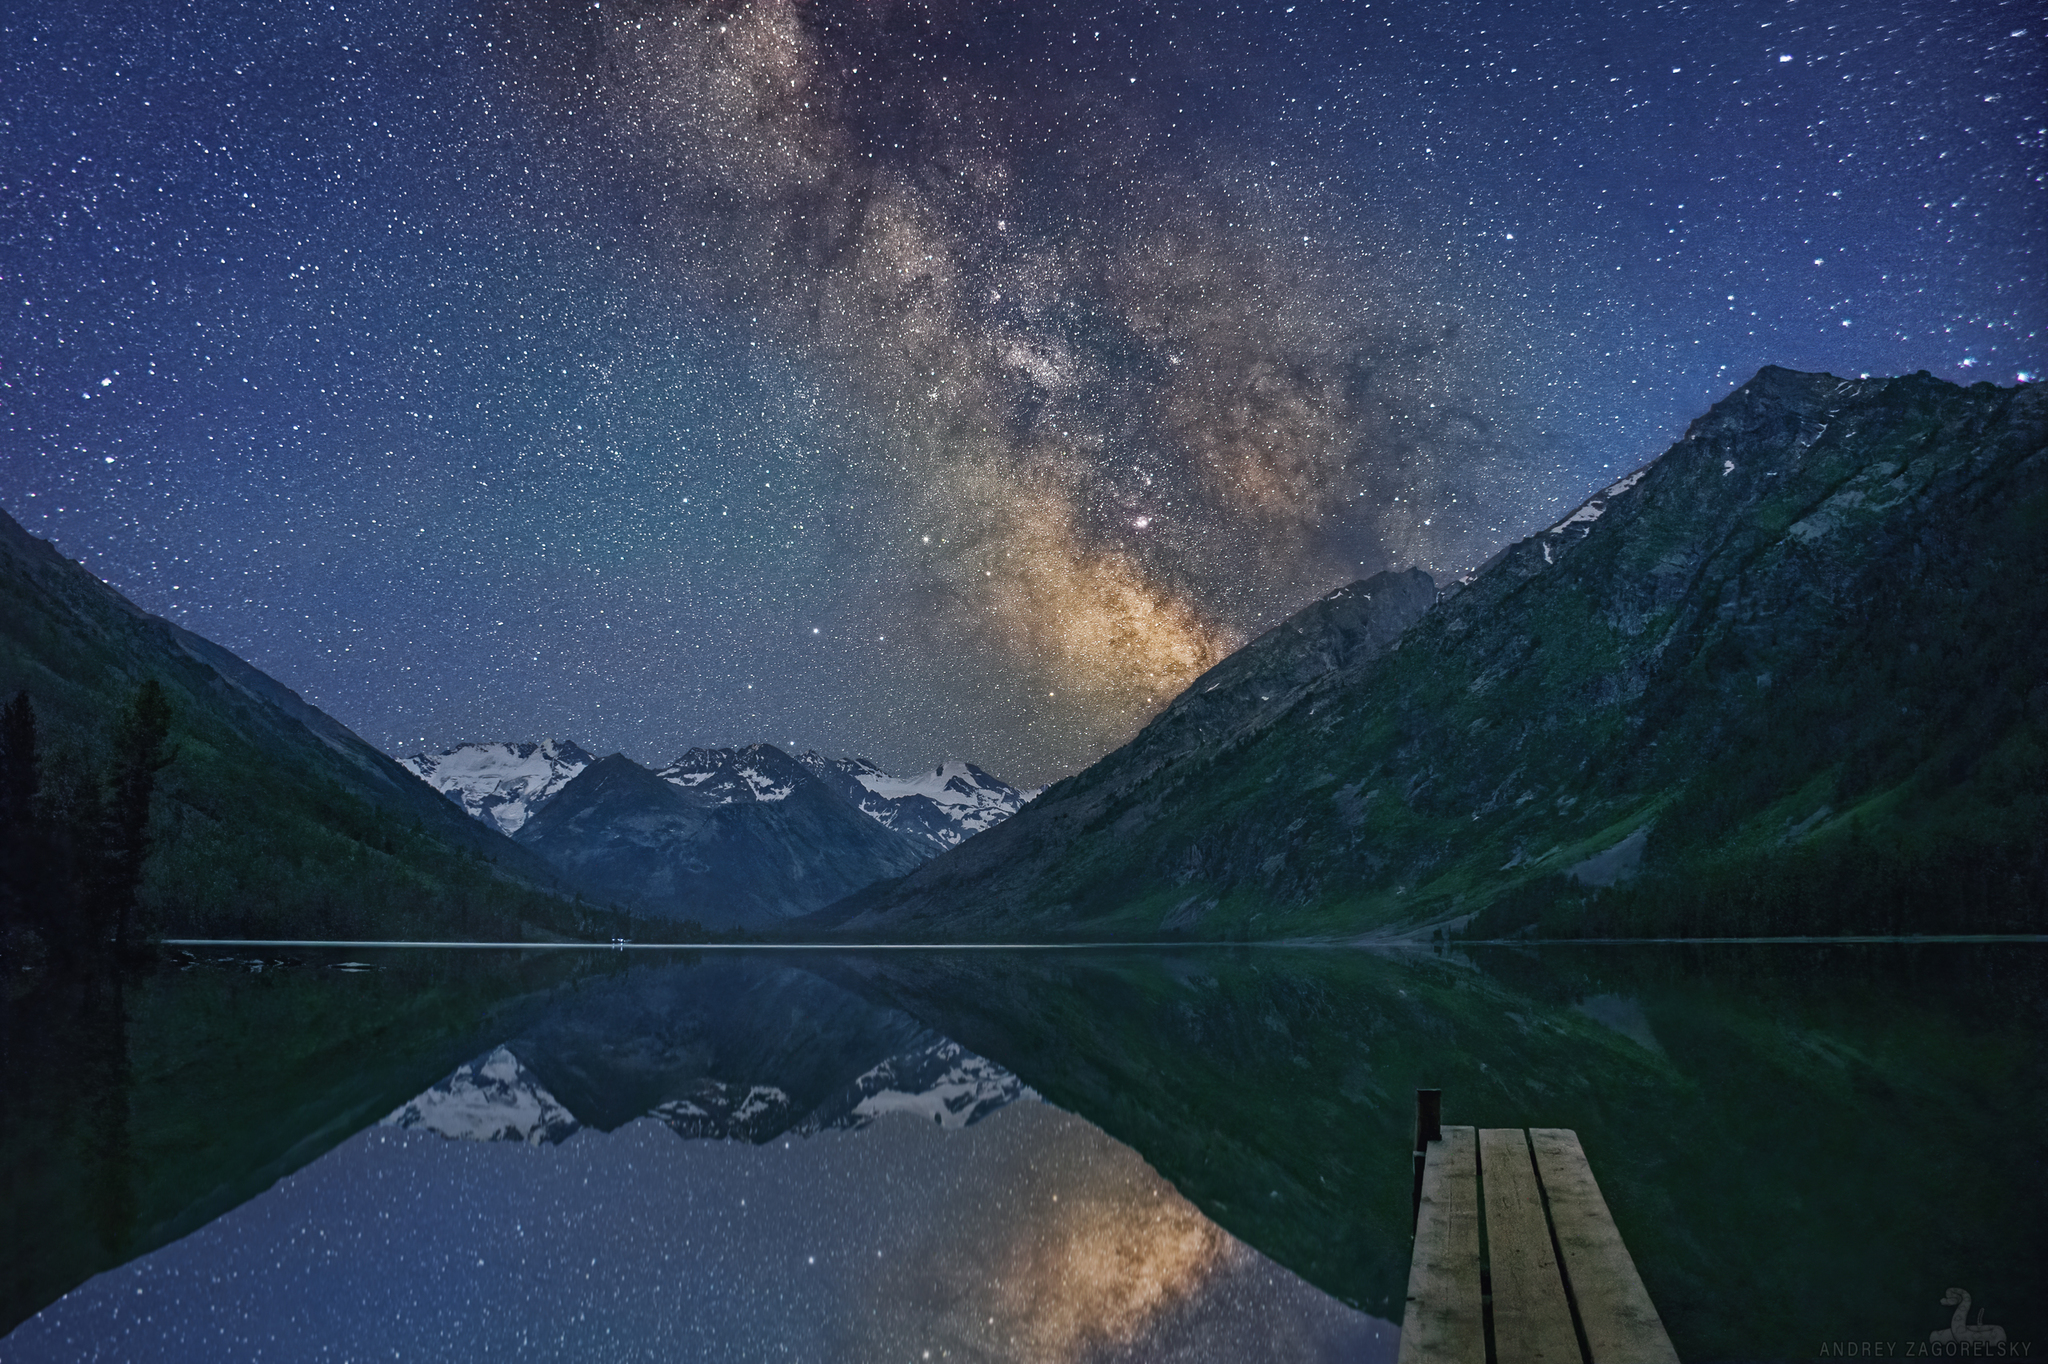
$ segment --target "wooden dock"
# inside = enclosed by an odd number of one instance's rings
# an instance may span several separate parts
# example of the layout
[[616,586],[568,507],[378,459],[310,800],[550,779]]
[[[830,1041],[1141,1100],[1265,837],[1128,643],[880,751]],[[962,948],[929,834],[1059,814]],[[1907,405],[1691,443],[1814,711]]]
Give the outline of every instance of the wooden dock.
[[1400,1364],[1675,1364],[1678,1358],[1609,1213],[1574,1131],[1563,1128],[1485,1129],[1440,1126],[1440,1091],[1419,1091],[1416,1151],[1416,1229],[1399,1355]]

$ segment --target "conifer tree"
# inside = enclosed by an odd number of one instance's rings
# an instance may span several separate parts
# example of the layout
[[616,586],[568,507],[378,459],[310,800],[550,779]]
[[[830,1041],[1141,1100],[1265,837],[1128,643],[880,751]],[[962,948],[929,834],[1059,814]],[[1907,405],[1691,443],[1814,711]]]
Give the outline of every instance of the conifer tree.
[[6,943],[17,924],[25,923],[48,861],[38,822],[36,804],[41,776],[35,713],[28,693],[24,690],[0,709],[0,943]]
[[107,840],[102,894],[105,898],[98,920],[103,932],[110,927],[115,948],[121,951],[131,945],[136,894],[149,848],[148,821],[157,773],[176,755],[164,749],[172,711],[160,682],[146,679],[117,721],[112,738],[105,813]]
[[72,966],[90,963],[105,951],[109,934],[105,917],[107,875],[105,802],[99,779],[77,744],[57,748],[44,759],[28,832],[39,864],[33,867],[26,917],[56,962]]

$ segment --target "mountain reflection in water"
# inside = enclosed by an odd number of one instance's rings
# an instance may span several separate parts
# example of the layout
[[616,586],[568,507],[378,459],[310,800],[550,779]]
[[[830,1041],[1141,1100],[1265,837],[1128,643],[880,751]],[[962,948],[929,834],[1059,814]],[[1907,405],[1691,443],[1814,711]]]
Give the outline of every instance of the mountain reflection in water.
[[1443,952],[1203,948],[1178,951],[791,953],[389,951],[354,973],[306,952],[293,963],[199,962],[97,983],[23,975],[6,997],[4,1195],[9,1359],[361,1356],[375,1351],[524,1357],[913,1359],[1370,1358],[1387,1350],[1407,1277],[1413,1089],[1440,1086],[1449,1123],[1572,1127],[1683,1359],[1810,1358],[1829,1342],[1922,1342],[1948,1322],[1957,1286],[2014,1342],[2048,1342],[2039,1284],[2048,1281],[2048,951],[2040,944],[1487,947]]
[[193,1234],[78,1288],[0,1343],[0,1359],[442,1358],[1099,1360],[1391,1360],[1397,1330],[1328,1297],[1220,1230],[1128,1148],[1080,1118],[1047,1105],[1014,1075],[893,1011],[800,970],[732,958],[585,984],[309,1166]]

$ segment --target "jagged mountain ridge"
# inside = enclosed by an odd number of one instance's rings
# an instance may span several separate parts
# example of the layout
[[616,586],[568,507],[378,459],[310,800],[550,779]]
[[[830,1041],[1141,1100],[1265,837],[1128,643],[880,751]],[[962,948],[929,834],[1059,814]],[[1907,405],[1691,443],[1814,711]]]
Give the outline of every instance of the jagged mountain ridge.
[[802,784],[808,769],[784,750],[765,742],[730,748],[693,748],[657,772],[662,779],[720,803],[785,800]]
[[885,827],[923,838],[940,851],[994,826],[1016,812],[1036,792],[1024,792],[967,761],[948,760],[930,772],[906,779],[893,776],[866,758],[829,759],[811,750],[794,757],[773,744],[758,743],[735,748],[693,748],[657,773],[665,780],[725,803],[782,800],[792,793],[807,772]]
[[[656,773],[663,779],[721,804],[786,799],[807,771],[883,826],[920,837],[942,850],[1013,815],[1036,791],[1021,791],[971,763],[950,759],[929,773],[906,779],[894,777],[865,758],[828,759],[812,751],[794,757],[772,744],[760,743],[728,748],[694,747]],[[483,821],[510,835],[595,759],[572,741],[551,739],[535,742],[476,742],[399,761]]]
[[[969,1126],[1012,1102],[1041,1097],[1014,1074],[947,1039],[938,1039],[880,1061],[808,1113],[780,1085],[700,1077],[645,1112],[687,1140],[738,1140],[760,1145],[784,1134],[813,1135],[826,1130],[858,1130],[889,1114],[906,1114],[948,1130]],[[455,1140],[557,1145],[584,1129],[582,1124],[508,1046],[502,1045],[464,1065],[381,1120],[380,1126],[431,1132]]]
[[1036,790],[1021,790],[969,762],[949,758],[933,770],[908,779],[893,777],[865,758],[828,759],[808,751],[797,760],[872,817],[890,828],[925,838],[940,849],[949,848],[1006,820],[1037,794]]
[[448,1138],[487,1141],[508,1141],[534,1145],[559,1144],[582,1126],[507,1047],[501,1046],[468,1062],[382,1119],[379,1126],[431,1131]]
[[155,820],[156,849],[146,865],[142,896],[149,923],[168,931],[283,936],[517,935],[516,914],[542,912],[563,891],[546,864],[436,796],[407,770],[279,682],[218,644],[147,612],[0,511],[0,694],[29,691],[41,726],[47,763],[69,745],[87,745],[145,679],[156,678],[172,701],[175,759],[159,776]]
[[630,969],[618,976],[591,980],[531,1023],[393,1110],[384,1125],[435,1131],[454,1138],[552,1144],[585,1127],[608,1132],[644,1116],[661,1121],[682,1137],[764,1142],[779,1135],[861,1127],[889,1113],[909,1113],[922,1122],[957,1130],[1013,1101],[1039,1097],[1018,1076],[927,1028],[914,1017],[807,971],[781,966],[759,956]]
[[[1052,789],[1000,829],[822,914],[818,922],[904,936],[1332,933],[1436,921],[1600,878],[1671,892],[1712,882],[1727,914],[1782,923],[1805,893],[1868,863],[1867,901],[1954,900],[1958,917],[2040,913],[2041,752],[2047,732],[2043,400],[2036,389],[1960,388],[1925,375],[1861,381],[1768,368],[1701,417],[1668,453],[1492,559],[1423,613],[1390,612],[1398,639],[1343,660],[1307,657],[1292,689],[1222,689],[1196,719],[1214,676],[1199,681],[1128,746]],[[1214,670],[1281,671],[1279,645],[1338,606],[1328,598]]]
[[508,835],[514,834],[534,812],[595,759],[572,741],[551,739],[534,742],[470,742],[434,754],[422,753],[402,758],[398,761],[482,822]]
[[880,879],[903,875],[936,850],[925,840],[885,828],[787,757],[789,784],[770,799],[732,799],[672,782],[616,753],[585,768],[523,823],[517,838],[592,897],[660,918],[695,921],[711,928],[770,926],[819,908]]

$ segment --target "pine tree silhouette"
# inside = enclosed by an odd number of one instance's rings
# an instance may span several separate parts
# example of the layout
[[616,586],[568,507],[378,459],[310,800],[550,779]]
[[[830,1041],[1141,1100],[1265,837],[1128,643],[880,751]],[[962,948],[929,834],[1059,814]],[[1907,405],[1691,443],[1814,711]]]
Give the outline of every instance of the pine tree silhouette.
[[150,846],[148,824],[157,773],[174,759],[175,751],[165,752],[172,708],[158,680],[146,679],[117,721],[112,738],[105,813],[106,836],[104,878],[99,888],[103,901],[95,918],[103,933],[110,929],[116,951],[127,949],[133,942],[136,894]]
[[0,709],[0,946],[11,942],[16,927],[26,925],[47,869],[48,851],[39,822],[37,804],[41,775],[36,720],[29,694],[24,690]]

